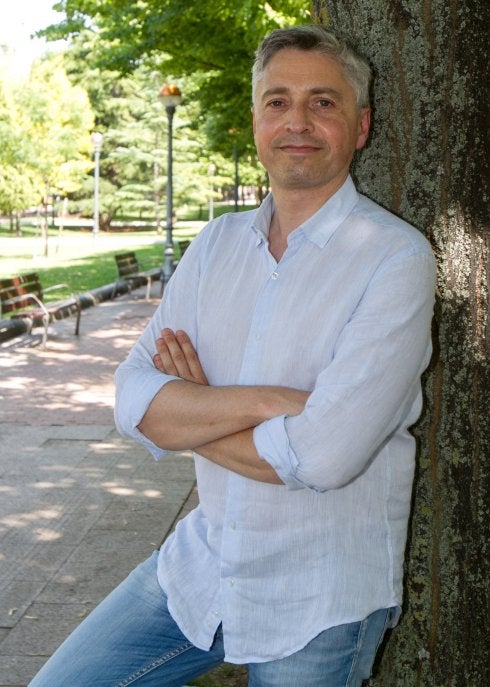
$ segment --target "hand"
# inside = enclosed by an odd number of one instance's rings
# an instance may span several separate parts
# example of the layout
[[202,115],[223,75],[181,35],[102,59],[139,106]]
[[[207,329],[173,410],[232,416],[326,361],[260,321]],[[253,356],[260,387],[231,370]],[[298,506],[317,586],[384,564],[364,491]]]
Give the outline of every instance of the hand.
[[157,352],[153,358],[154,365],[161,371],[167,374],[178,376],[187,381],[203,385],[208,385],[208,382],[194,347],[187,333],[181,330],[175,332],[167,328],[162,331],[161,337],[156,340]]

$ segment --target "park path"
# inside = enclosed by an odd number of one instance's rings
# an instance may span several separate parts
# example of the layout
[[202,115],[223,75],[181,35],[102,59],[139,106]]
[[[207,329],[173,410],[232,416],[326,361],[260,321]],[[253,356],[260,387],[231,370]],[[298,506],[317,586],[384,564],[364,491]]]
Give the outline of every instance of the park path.
[[52,324],[46,351],[40,348],[40,331],[0,344],[0,687],[24,687],[75,625],[134,567],[157,547],[178,521],[196,502],[193,460],[188,452],[170,454],[166,460],[156,463],[143,448],[118,436],[113,419],[113,375],[158,305],[159,284],[154,284],[152,299],[144,301],[144,288],[83,311],[79,338],[73,335],[73,318]]

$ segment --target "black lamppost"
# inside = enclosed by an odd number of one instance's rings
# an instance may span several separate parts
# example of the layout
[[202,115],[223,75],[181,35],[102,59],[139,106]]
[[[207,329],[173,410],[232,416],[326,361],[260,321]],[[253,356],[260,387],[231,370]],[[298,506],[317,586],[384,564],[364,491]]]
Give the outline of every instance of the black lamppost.
[[210,163],[208,168],[210,185],[209,208],[209,221],[213,220],[214,214],[214,189],[213,180],[214,174],[216,170],[214,163]]
[[233,145],[233,154],[235,171],[234,190],[234,208],[235,212],[238,212],[239,190],[239,164],[238,149],[236,140]]
[[239,165],[238,146],[237,139],[240,132],[238,128],[232,128],[227,131],[232,138],[233,146],[233,151],[234,171],[235,169],[234,178],[234,208],[235,212],[238,212],[239,190]]
[[91,138],[94,151],[94,193],[93,216],[93,236],[95,239],[98,235],[99,229],[99,186],[100,164],[100,156],[103,140],[103,135],[98,132],[93,132]]
[[166,236],[163,267],[161,275],[162,289],[167,284],[173,273],[174,265],[173,237],[172,233],[173,227],[173,185],[172,162],[173,122],[173,117],[177,106],[181,103],[182,98],[180,90],[175,84],[170,85],[164,85],[159,94],[159,98],[165,107],[168,119],[168,138],[167,191],[166,214]]

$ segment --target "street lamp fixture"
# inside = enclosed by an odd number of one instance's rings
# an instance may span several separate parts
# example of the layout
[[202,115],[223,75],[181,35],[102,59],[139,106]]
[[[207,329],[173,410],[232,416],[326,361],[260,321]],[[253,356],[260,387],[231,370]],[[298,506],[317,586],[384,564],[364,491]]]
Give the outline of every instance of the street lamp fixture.
[[91,138],[94,151],[94,192],[93,215],[93,237],[96,238],[99,232],[99,187],[100,165],[100,154],[103,142],[103,135],[99,132],[93,132]]
[[165,107],[168,119],[168,145],[167,168],[167,192],[166,215],[166,236],[163,267],[161,275],[162,290],[172,276],[174,268],[173,233],[173,176],[172,167],[173,119],[176,108],[182,101],[182,97],[180,89],[174,84],[166,84],[160,91],[159,96],[160,100]]

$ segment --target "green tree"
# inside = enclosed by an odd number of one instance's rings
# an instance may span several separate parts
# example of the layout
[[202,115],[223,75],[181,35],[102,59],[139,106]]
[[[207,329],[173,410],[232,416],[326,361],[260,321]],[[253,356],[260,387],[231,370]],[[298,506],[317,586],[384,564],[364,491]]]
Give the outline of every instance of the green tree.
[[0,106],[0,139],[2,146],[0,157],[0,202],[3,210],[13,214],[31,204],[43,202],[45,209],[42,227],[44,239],[44,251],[47,255],[47,203],[57,195],[65,196],[82,185],[82,179],[92,167],[89,132],[93,124],[93,116],[87,96],[83,89],[71,84],[62,66],[62,56],[52,56],[34,64],[28,81],[13,85],[4,77],[1,83]]
[[[97,128],[105,135],[101,159],[101,226],[107,230],[118,215],[153,218],[160,227],[166,191],[167,145],[167,115],[157,96],[165,79],[156,67],[139,66],[133,73],[124,75],[99,67],[96,57],[98,44],[103,40],[97,33],[84,31],[74,41],[64,56],[64,66],[71,80],[87,90],[95,115]],[[178,216],[188,205],[203,207],[209,202],[209,166],[212,161],[216,168],[214,180],[216,189],[232,188],[234,178],[233,162],[218,152],[211,151],[203,127],[199,125],[199,103],[187,94],[182,105],[177,108],[174,125],[174,197]],[[240,162],[240,176],[243,182],[253,185],[258,183],[263,173],[251,158],[243,156]],[[91,211],[91,181],[87,179],[83,189],[74,196],[74,207],[89,215]],[[179,83],[185,94],[195,91],[201,78],[192,75],[179,78]],[[229,135],[229,156],[233,151],[233,136]],[[172,76],[167,74],[165,80],[173,80]]]
[[234,143],[241,155],[253,151],[250,121],[250,70],[254,52],[261,37],[273,28],[307,21],[309,16],[309,3],[299,3],[291,0],[202,0],[198,3],[189,3],[182,0],[141,0],[136,3],[113,0],[61,0],[54,6],[66,16],[60,23],[43,31],[48,38],[75,37],[86,31],[95,31],[100,38],[94,56],[99,66],[121,73],[133,72],[142,63],[155,68],[163,74],[171,74],[177,77],[193,76],[185,99],[199,103],[197,119],[199,126],[204,128],[209,140],[209,147],[231,157]]
[[13,87],[13,82],[6,71],[0,74],[0,211],[9,215],[12,223],[15,219],[17,233],[20,233],[19,213],[23,208],[38,204],[42,196],[42,179],[36,171],[29,167],[28,160],[33,157],[33,143],[25,129],[21,125],[18,106],[16,102]]
[[71,84],[63,67],[63,55],[51,55],[33,65],[27,84],[18,91],[17,96],[24,122],[31,138],[36,144],[34,151],[35,155],[29,162],[31,167],[37,171],[43,180],[45,190],[43,199],[44,215],[41,227],[44,240],[44,255],[48,254],[48,203],[54,203],[55,195],[67,196],[82,185],[82,179],[92,167],[90,139],[89,133],[93,125],[93,115],[86,92],[81,88]]
[[[162,76],[158,71],[141,66],[131,74],[121,75],[112,71],[99,68],[92,58],[95,46],[100,40],[96,34],[84,34],[76,39],[64,57],[65,66],[72,81],[86,88],[94,110],[98,129],[104,136],[101,160],[101,227],[108,230],[116,217],[153,220],[159,228],[166,190],[167,132],[168,122],[166,112],[158,97],[163,81]],[[203,178],[207,173],[209,162],[206,140],[203,133],[190,124],[196,106],[191,100],[177,109],[174,125],[174,191],[177,208],[190,204],[199,205],[207,200]],[[83,189],[73,197],[77,208],[87,214],[91,213],[91,180],[87,179]]]
[[32,155],[28,164],[38,171],[50,193],[57,192],[64,195],[76,189],[82,177],[91,167],[91,147],[89,133],[93,126],[93,115],[86,92],[81,87],[72,85],[63,67],[63,55],[51,55],[34,64],[28,82],[17,89],[16,95],[20,124],[37,146],[31,148]]
[[370,144],[359,158],[354,172],[363,191],[416,226],[431,240],[438,262],[438,298],[434,327],[434,356],[425,381],[426,408],[416,430],[420,446],[407,559],[405,614],[388,642],[376,677],[369,683],[381,687],[479,687],[490,683],[490,665],[488,661],[489,507],[488,357],[488,221],[488,154],[483,145],[488,129],[488,105],[485,69],[487,50],[488,3],[482,0],[463,3],[432,0],[411,3],[352,0],[314,0],[314,9],[317,20],[352,38],[372,61],[375,73],[374,127]]

